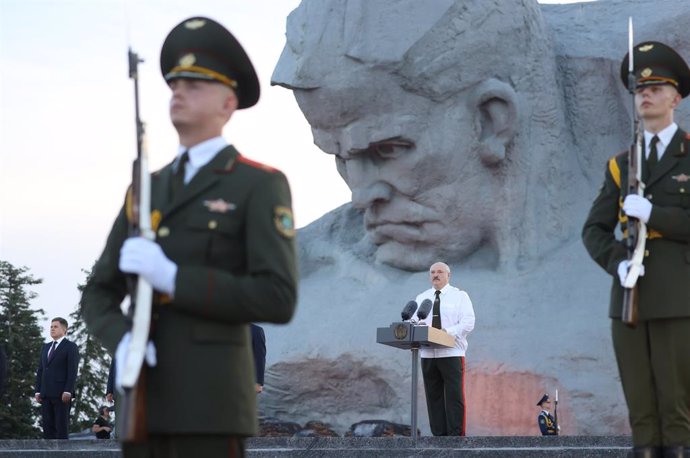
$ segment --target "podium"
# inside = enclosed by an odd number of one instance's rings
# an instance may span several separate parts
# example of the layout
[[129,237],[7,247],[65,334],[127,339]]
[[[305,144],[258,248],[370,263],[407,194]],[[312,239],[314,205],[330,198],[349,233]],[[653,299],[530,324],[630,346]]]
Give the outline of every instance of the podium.
[[394,322],[388,327],[377,328],[377,343],[411,351],[412,363],[411,400],[412,400],[411,411],[411,430],[412,438],[417,441],[417,398],[418,376],[419,352],[419,348],[451,348],[455,346],[455,338],[444,331],[425,325],[417,326],[409,322]]

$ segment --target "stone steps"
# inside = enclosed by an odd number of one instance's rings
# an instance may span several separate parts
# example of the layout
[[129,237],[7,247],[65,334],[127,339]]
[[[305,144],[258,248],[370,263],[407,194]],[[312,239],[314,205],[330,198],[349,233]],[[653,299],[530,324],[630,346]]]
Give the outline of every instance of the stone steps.
[[[630,436],[572,436],[550,437],[511,437],[487,436],[483,437],[421,437],[416,441],[407,437],[371,438],[323,438],[263,437],[250,439],[247,443],[247,456],[251,458],[286,457],[310,458],[335,457],[341,458],[370,457],[382,458],[395,457],[455,457],[459,456],[508,457],[625,457],[631,445]],[[0,442],[0,457],[27,458],[117,458],[121,456],[119,444],[113,440],[5,440]]]

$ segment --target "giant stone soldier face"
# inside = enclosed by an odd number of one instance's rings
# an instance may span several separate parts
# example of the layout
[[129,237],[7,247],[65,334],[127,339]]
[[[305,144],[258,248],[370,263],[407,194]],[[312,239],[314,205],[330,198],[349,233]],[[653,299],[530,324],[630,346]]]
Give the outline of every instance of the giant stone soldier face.
[[[352,205],[364,211],[364,223],[369,238],[376,246],[376,260],[407,270],[425,269],[436,259],[458,258],[467,256],[485,241],[490,233],[487,227],[492,217],[493,201],[491,175],[478,158],[474,121],[477,114],[469,102],[467,92],[462,92],[440,104],[405,91],[384,75],[371,72],[365,85],[346,90],[327,87],[296,93],[297,100],[312,128],[316,144],[324,151],[335,156],[338,170],[352,192]],[[338,106],[338,112],[324,110],[322,106]],[[341,113],[349,113],[345,123]]]
[[[550,151],[559,134],[543,120],[555,119],[559,109],[553,86],[545,86],[548,57],[537,2],[485,2],[474,0],[371,2],[351,0],[328,2],[305,0],[288,18],[287,43],[271,81],[293,90],[297,101],[312,129],[315,142],[323,151],[336,156],[337,169],[352,191],[352,205],[362,210],[367,237],[374,245],[376,260],[406,270],[425,270],[436,258],[454,262],[471,262],[475,266],[494,267],[539,250],[538,242],[522,227],[526,213],[533,220],[552,219],[546,211],[537,216],[524,210],[531,165],[550,163],[540,160],[542,153],[527,149],[523,158],[514,138],[521,121],[518,111],[526,100],[528,115],[538,120],[521,140],[525,146],[536,140],[542,151]],[[547,131],[548,141],[535,137]]]

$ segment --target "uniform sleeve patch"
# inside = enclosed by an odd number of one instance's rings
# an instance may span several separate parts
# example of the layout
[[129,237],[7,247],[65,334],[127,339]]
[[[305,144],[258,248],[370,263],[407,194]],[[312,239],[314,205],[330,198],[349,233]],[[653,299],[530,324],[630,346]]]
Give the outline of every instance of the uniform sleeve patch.
[[158,229],[162,216],[161,212],[156,209],[151,212],[151,228],[155,233]]
[[277,231],[283,236],[289,239],[294,238],[295,234],[294,220],[292,210],[288,207],[282,206],[278,206],[274,208],[274,221]]

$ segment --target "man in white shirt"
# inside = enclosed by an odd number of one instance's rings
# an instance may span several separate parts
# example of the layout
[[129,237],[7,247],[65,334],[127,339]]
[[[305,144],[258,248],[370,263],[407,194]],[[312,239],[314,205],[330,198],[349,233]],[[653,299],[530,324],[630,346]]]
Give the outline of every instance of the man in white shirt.
[[467,349],[467,335],[474,329],[475,317],[472,303],[467,293],[449,284],[450,268],[446,263],[436,262],[430,268],[430,279],[432,287],[417,296],[416,301],[420,303],[427,298],[434,304],[432,311],[420,324],[436,327],[455,337],[455,344],[454,348],[421,349],[422,368],[430,426],[433,436],[464,436],[466,428],[465,416],[464,379],[465,353]]

